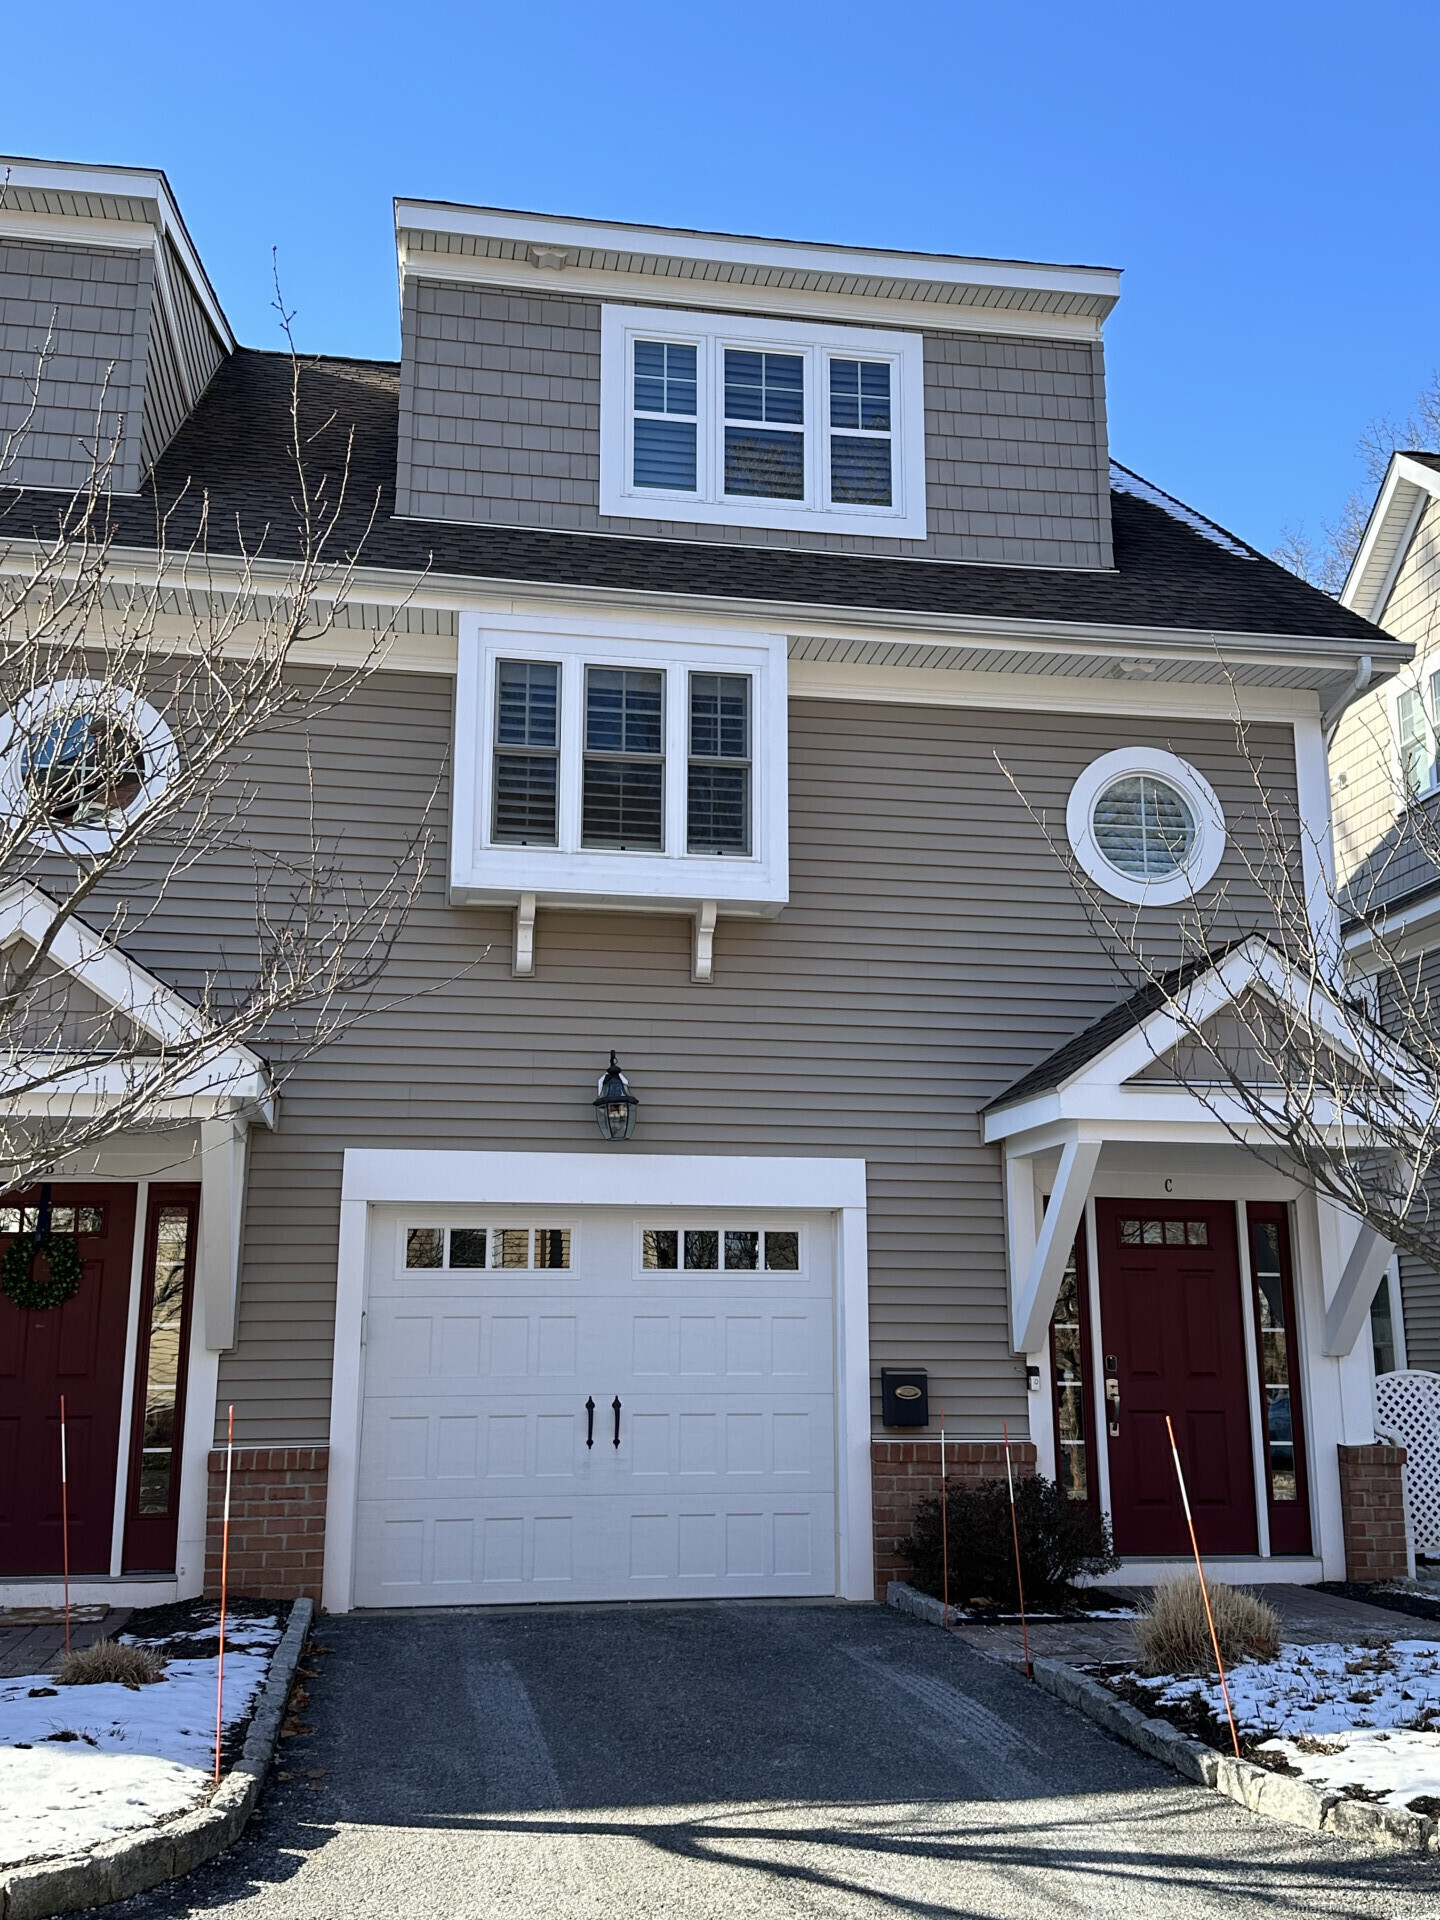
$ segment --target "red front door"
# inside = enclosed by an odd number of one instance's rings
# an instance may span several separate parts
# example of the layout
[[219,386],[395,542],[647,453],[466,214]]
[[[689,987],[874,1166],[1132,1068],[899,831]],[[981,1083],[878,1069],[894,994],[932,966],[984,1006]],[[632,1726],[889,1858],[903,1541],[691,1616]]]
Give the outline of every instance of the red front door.
[[[62,1565],[59,1399],[65,1395],[70,1568],[73,1575],[105,1575],[110,1571],[128,1302],[132,1269],[136,1194],[130,1186],[56,1184],[51,1191],[55,1230],[78,1226],[85,1273],[75,1294],[60,1308],[23,1312],[0,1292],[0,1577],[60,1574]],[[0,1204],[0,1254],[11,1245],[23,1202],[25,1225],[33,1229],[39,1194],[33,1189],[22,1196],[8,1195]]]
[[1258,1551],[1245,1346],[1233,1205],[1101,1200],[1097,1204],[1103,1368],[1114,1539],[1117,1552],[1134,1555],[1172,1555],[1190,1552],[1165,1421],[1172,1418],[1202,1553],[1252,1554]]

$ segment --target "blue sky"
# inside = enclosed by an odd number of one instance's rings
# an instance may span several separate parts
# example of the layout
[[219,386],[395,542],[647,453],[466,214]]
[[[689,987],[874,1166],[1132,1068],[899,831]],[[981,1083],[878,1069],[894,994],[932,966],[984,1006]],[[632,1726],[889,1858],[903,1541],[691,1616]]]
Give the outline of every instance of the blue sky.
[[275,345],[268,258],[273,244],[305,348],[392,357],[399,346],[389,197],[396,194],[822,240],[1124,267],[1124,294],[1108,330],[1111,436],[1115,455],[1265,548],[1287,523],[1318,526],[1364,478],[1354,441],[1372,415],[1405,413],[1440,361],[1440,270],[1432,181],[1440,12],[1432,0],[1065,3],[828,4],[571,5],[253,3],[237,9],[71,0],[57,60],[55,15],[43,8],[9,10],[0,147],[17,154],[164,167],[240,339]]

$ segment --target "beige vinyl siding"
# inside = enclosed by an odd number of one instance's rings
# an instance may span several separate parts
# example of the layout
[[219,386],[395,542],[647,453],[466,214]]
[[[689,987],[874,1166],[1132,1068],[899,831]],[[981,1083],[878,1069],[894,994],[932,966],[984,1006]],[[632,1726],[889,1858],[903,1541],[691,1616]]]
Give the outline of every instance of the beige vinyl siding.
[[[1417,809],[1400,808],[1401,779],[1394,720],[1396,687],[1387,686],[1355,704],[1341,723],[1330,755],[1337,865],[1343,905],[1350,914],[1365,914],[1401,897],[1440,885],[1440,871],[1427,851],[1440,833],[1440,795],[1419,803],[1430,823],[1422,833]],[[1401,673],[1399,686],[1428,692],[1429,676],[1440,668],[1440,499],[1431,498],[1420,517],[1379,623],[1416,649],[1415,663]],[[1407,1352],[1411,1366],[1440,1370],[1440,1276],[1412,1255],[1401,1255],[1400,1272]]]
[[[1351,912],[1366,912],[1413,889],[1440,880],[1400,805],[1402,787],[1394,720],[1396,685],[1387,685],[1352,706],[1338,729],[1331,756],[1338,873],[1345,903]],[[1379,621],[1386,630],[1416,648],[1416,662],[1400,674],[1398,686],[1427,692],[1430,674],[1440,669],[1440,499],[1431,498],[1421,518]],[[1425,803],[1432,817],[1440,813],[1440,800]]]
[[[541,910],[534,979],[511,978],[512,914],[445,905],[443,848],[437,843],[424,897],[403,936],[377,1009],[284,1082],[278,1132],[253,1134],[238,1343],[221,1364],[220,1405],[236,1404],[238,1434],[250,1441],[320,1442],[327,1430],[341,1150],[346,1146],[623,1151],[598,1140],[590,1112],[596,1074],[615,1046],[643,1103],[634,1151],[863,1156],[869,1164],[873,1361],[926,1364],[952,1431],[981,1437],[1027,1418],[1022,1367],[1009,1350],[999,1152],[981,1143],[978,1108],[1127,990],[1086,923],[1066,874],[996,763],[997,752],[1057,831],[1070,781],[1093,756],[1115,747],[1153,742],[1190,758],[1215,786],[1233,824],[1244,822],[1251,779],[1226,723],[1125,722],[806,698],[792,702],[792,903],[775,922],[722,919],[716,936],[714,984],[691,984],[690,922],[680,916]],[[451,681],[395,672],[380,675],[313,732],[322,819],[359,870],[374,873],[414,828],[449,745]],[[243,928],[248,880],[241,857],[195,881],[127,946],[183,989],[223,935]],[[299,743],[282,737],[255,761],[253,832],[284,847],[305,801]],[[1258,910],[1238,858],[1228,856],[1212,892],[1229,889],[1216,937],[1250,924]],[[1251,731],[1284,808],[1293,794],[1293,738],[1284,727]]]

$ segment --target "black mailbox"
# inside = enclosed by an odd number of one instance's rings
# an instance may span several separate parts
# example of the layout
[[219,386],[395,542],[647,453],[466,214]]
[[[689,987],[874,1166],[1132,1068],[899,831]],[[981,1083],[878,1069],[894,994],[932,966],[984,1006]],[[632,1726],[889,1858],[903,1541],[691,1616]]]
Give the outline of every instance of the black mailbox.
[[928,1377],[925,1369],[886,1369],[881,1373],[883,1424],[886,1428],[920,1428],[928,1425]]

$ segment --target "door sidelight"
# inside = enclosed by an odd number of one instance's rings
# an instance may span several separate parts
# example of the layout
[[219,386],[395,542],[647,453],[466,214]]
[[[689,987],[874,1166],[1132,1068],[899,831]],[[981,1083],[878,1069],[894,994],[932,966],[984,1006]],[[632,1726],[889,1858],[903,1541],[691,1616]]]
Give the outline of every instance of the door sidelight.
[[620,1445],[620,1420],[622,1403],[617,1395],[613,1401],[614,1427],[613,1445],[617,1450]]

